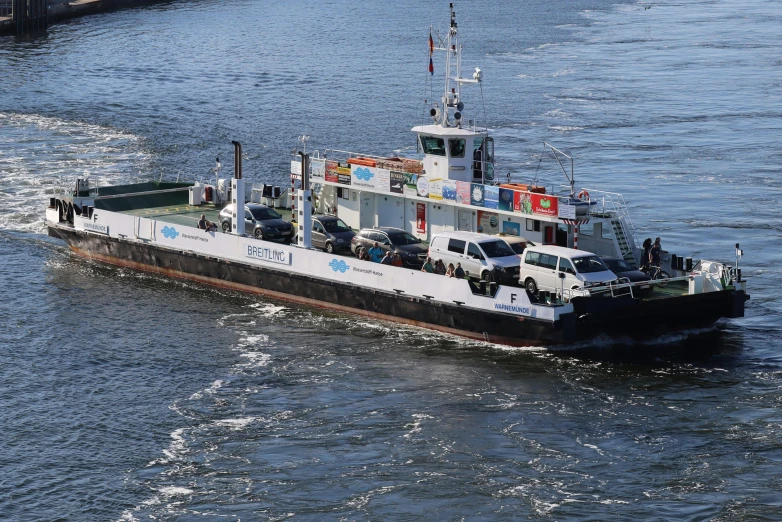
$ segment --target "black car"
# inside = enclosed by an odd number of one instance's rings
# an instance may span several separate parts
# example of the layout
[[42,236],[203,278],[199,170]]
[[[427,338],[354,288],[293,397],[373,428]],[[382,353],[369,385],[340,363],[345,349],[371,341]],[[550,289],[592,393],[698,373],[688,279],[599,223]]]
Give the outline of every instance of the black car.
[[634,293],[643,295],[651,291],[651,284],[642,284],[651,280],[650,276],[634,267],[621,258],[600,256],[601,258],[611,271],[619,278],[625,278],[629,279],[631,283],[642,283],[633,286]]
[[315,215],[312,219],[312,234],[311,238],[312,246],[318,248],[322,249],[329,253],[333,253],[340,250],[346,250],[351,248],[351,242],[356,233],[338,217],[327,215]]
[[389,250],[399,254],[405,267],[418,269],[422,267],[428,254],[428,245],[409,233],[402,229],[391,227],[378,227],[369,229],[362,229],[351,241],[351,252],[355,255],[359,246],[370,250],[376,241],[384,252]]
[[[245,205],[245,233],[251,233],[255,238],[272,241],[290,242],[294,234],[294,230],[291,223],[282,219],[282,216],[273,209],[265,205],[249,203]],[[230,204],[223,208],[219,214],[219,219],[223,232],[227,232],[231,231],[233,209],[234,205]]]

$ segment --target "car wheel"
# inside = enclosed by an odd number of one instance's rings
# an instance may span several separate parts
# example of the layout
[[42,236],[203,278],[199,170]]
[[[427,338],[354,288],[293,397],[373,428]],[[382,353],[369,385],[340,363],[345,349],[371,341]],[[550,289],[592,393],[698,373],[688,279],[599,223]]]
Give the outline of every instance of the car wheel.
[[264,238],[262,229],[258,228],[256,228],[254,232],[254,236],[256,239],[263,240]]
[[488,271],[484,271],[481,275],[482,280],[490,284],[493,280],[493,276],[491,272],[487,270]]
[[527,291],[531,294],[535,294],[537,291],[537,286],[535,280],[531,278],[529,278],[525,280],[525,287]]
[[226,221],[222,223],[222,231],[225,233],[229,233],[230,229],[230,225],[228,221]]
[[327,242],[325,246],[325,251],[330,254],[333,254],[334,252],[334,248],[332,243],[331,242]]

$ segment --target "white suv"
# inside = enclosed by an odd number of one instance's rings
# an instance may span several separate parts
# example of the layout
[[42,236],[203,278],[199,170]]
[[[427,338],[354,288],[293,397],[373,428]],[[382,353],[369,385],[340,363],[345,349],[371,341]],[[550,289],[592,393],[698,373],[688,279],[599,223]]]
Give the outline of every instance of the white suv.
[[564,288],[571,290],[587,290],[594,287],[618,282],[617,277],[605,264],[599,257],[592,253],[584,251],[555,246],[530,246],[525,251],[520,268],[520,281],[530,293],[535,293],[538,289],[546,291],[559,292],[562,283],[559,274],[564,273]]
[[433,260],[442,259],[446,266],[451,263],[455,266],[460,262],[463,269],[472,276],[479,277],[485,281],[490,282],[495,281],[499,283],[515,283],[518,278],[520,258],[510,247],[506,242],[499,238],[485,234],[460,231],[436,233],[430,242],[429,255]]

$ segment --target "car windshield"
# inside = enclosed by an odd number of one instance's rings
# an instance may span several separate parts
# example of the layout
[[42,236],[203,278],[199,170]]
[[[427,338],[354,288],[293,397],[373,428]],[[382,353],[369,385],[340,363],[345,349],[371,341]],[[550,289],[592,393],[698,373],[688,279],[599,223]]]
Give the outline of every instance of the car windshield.
[[610,270],[608,268],[598,256],[587,256],[573,259],[572,261],[576,269],[580,273],[593,273],[606,271]]
[[634,268],[624,261],[616,259],[617,260],[604,260],[605,264],[609,267],[609,269],[615,273],[620,272],[624,272],[634,270]]
[[352,230],[340,219],[335,219],[331,220],[325,220],[321,221],[322,224],[325,230],[332,233],[341,232],[346,232]]
[[517,242],[519,243],[514,243],[510,244],[511,249],[517,254],[521,254],[525,251],[526,244],[522,242]]
[[494,258],[512,256],[517,254],[503,241],[499,240],[495,240],[493,241],[488,241],[480,243],[479,244],[486,256],[490,258]]
[[414,236],[406,232],[400,233],[389,233],[388,236],[392,244],[396,246],[401,246],[417,244],[421,242],[421,240]]
[[254,218],[259,221],[265,220],[276,219],[280,219],[282,216],[271,208],[259,208],[251,208],[250,210]]

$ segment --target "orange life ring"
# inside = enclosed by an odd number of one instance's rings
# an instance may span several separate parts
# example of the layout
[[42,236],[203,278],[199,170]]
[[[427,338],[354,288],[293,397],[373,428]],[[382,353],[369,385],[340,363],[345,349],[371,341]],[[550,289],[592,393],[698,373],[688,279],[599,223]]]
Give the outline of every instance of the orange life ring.
[[584,190],[582,190],[582,191],[578,193],[577,198],[581,200],[589,200],[590,198],[588,191]]

